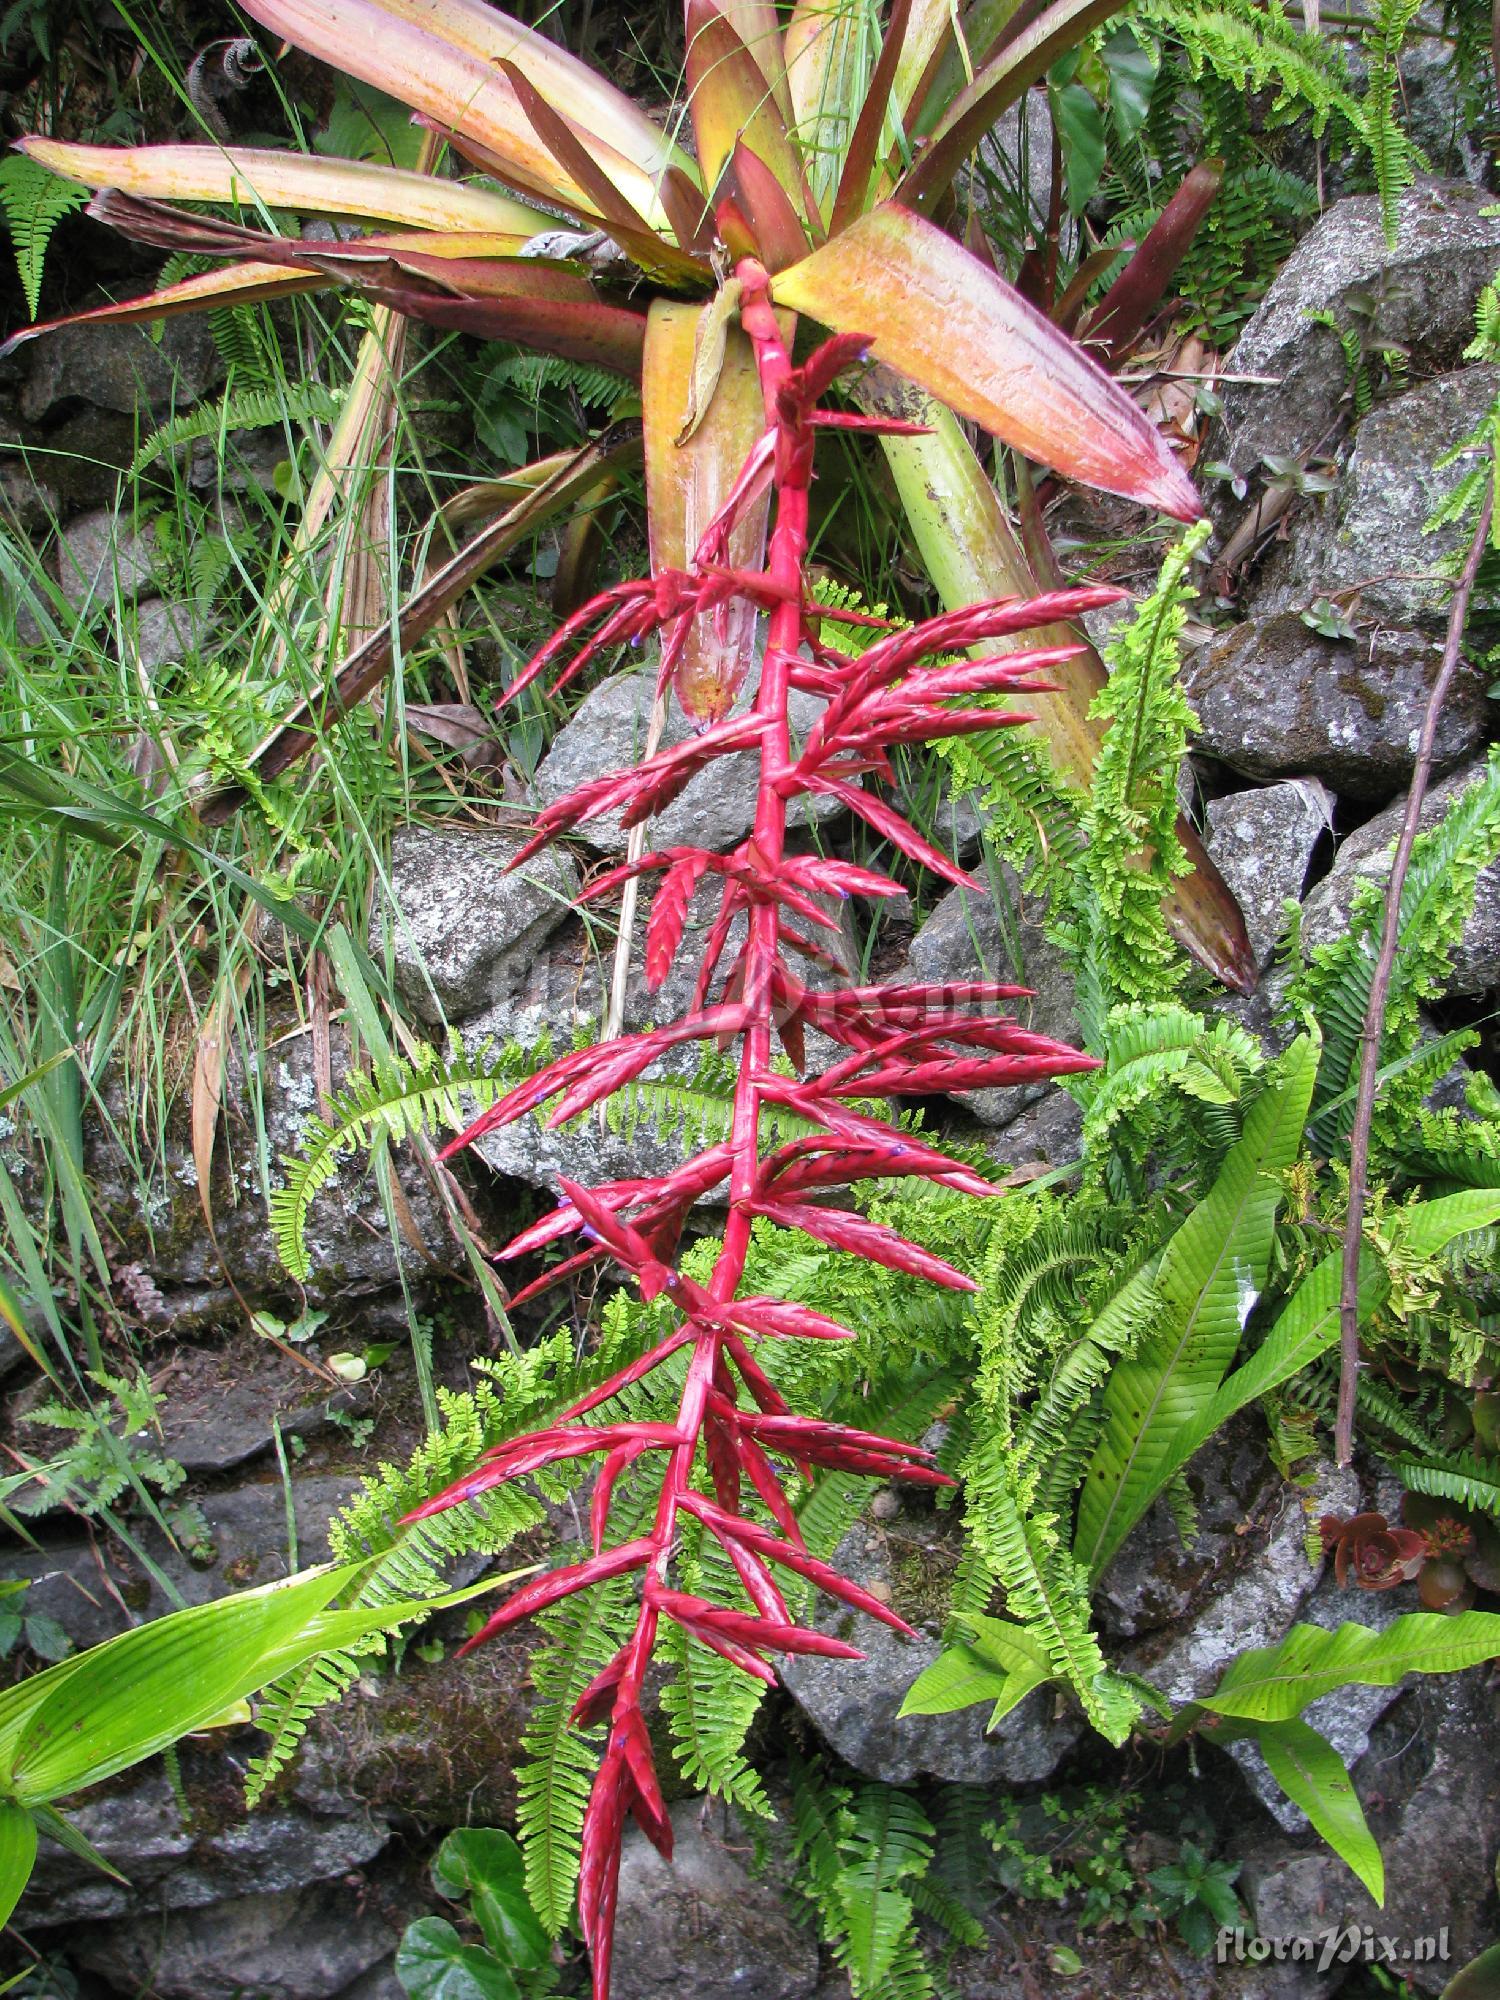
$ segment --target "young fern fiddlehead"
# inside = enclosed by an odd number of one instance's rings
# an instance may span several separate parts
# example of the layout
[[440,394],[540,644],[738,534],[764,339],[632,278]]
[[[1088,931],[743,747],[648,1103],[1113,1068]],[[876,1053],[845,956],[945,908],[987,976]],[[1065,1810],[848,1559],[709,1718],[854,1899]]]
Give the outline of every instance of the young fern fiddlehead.
[[[968,1291],[974,1281],[941,1258],[855,1210],[822,1205],[822,1195],[860,1179],[917,1177],[976,1197],[996,1193],[993,1183],[858,1101],[981,1088],[1091,1069],[1093,1061],[992,1011],[1022,989],[987,983],[808,990],[783,955],[814,950],[798,923],[834,927],[809,893],[891,895],[897,885],[869,868],[787,850],[787,807],[804,794],[832,795],[911,858],[966,887],[970,880],[858,779],[890,779],[890,747],[1026,719],[959,699],[1046,689],[1035,674],[1068,648],[951,661],[955,653],[1114,601],[1115,590],[1063,590],[1029,603],[987,603],[883,635],[856,655],[827,646],[805,566],[814,444],[819,423],[906,433],[916,425],[820,412],[816,405],[841,370],[865,356],[862,337],[838,336],[794,368],[772,312],[765,269],[749,258],[738,265],[741,323],[754,348],[767,427],[689,568],[618,586],[566,622],[517,679],[519,690],[593,628],[560,677],[570,681],[606,643],[662,632],[661,688],[667,687],[696,616],[739,602],[769,615],[764,661],[754,706],[627,770],[599,776],[544,811],[523,854],[599,813],[623,808],[627,827],[653,816],[714,758],[751,748],[760,756],[753,833],[727,857],[687,845],[651,853],[612,871],[605,883],[660,873],[647,934],[647,981],[660,985],[680,944],[690,898],[710,874],[723,890],[690,1013],[675,1023],[562,1055],[481,1114],[449,1152],[553,1099],[556,1126],[638,1079],[662,1051],[689,1041],[737,1040],[741,1056],[730,1135],[665,1175],[586,1188],[563,1181],[564,1204],[508,1247],[512,1257],[576,1233],[587,1247],[548,1276],[603,1255],[632,1275],[643,1298],[666,1297],[681,1318],[657,1345],[537,1432],[505,1442],[407,1518],[421,1519],[563,1459],[601,1457],[591,1508],[594,1555],[534,1580],[504,1602],[471,1644],[570,1595],[633,1573],[642,1578],[634,1631],[574,1706],[579,1725],[609,1720],[607,1744],[585,1815],[579,1901],[597,2000],[606,2000],[621,1837],[627,1812],[667,1856],[672,1835],[642,1711],[642,1688],[663,1621],[767,1683],[772,1653],[859,1657],[854,1647],[794,1621],[772,1569],[781,1569],[905,1633],[897,1614],[808,1552],[773,1460],[930,1484],[951,1484],[922,1448],[792,1411],[751,1351],[761,1339],[853,1339],[850,1329],[798,1302],[739,1293],[757,1216],[900,1271]],[[589,1412],[684,1348],[688,1364],[674,1421],[588,1423]],[[722,1547],[745,1595],[741,1606],[717,1604],[673,1586],[674,1548],[689,1522]],[[676,1245],[693,1202],[728,1182],[728,1213],[719,1256],[705,1285],[675,1267]],[[663,1454],[661,1486],[648,1526],[611,1543],[611,1499],[620,1476],[647,1453]],[[732,567],[729,531],[769,483],[776,510],[764,569]],[[809,1026],[849,1051],[819,1075],[787,1077],[773,1065],[773,1032],[800,1071]],[[828,703],[798,752],[790,741],[787,698],[808,689]],[[761,1150],[772,1115],[789,1109],[813,1130]],[[744,917],[746,938],[709,1003],[735,918]]]

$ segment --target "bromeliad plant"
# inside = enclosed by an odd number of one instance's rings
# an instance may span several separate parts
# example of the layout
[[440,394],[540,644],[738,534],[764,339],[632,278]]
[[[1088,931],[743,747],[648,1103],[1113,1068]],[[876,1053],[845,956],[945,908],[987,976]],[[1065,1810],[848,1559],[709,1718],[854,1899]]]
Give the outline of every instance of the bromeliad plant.
[[[650,852],[613,870],[586,893],[658,874],[646,941],[647,982],[658,988],[673,966],[693,895],[715,877],[721,889],[689,1012],[674,1023],[567,1053],[511,1091],[452,1142],[451,1152],[551,1101],[554,1126],[584,1113],[685,1042],[739,1044],[732,1133],[664,1175],[586,1188],[564,1180],[564,1204],[509,1245],[511,1258],[581,1233],[586,1246],[537,1283],[603,1256],[632,1277],[644,1299],[667,1298],[681,1317],[666,1337],[538,1432],[508,1440],[409,1517],[420,1520],[561,1461],[598,1456],[590,1558],[558,1568],[517,1592],[487,1622],[474,1644],[542,1608],[631,1572],[642,1578],[635,1630],[576,1703],[576,1723],[610,1722],[584,1825],[579,1907],[600,2000],[609,1992],[611,1932],[623,1825],[628,1812],[665,1855],[673,1842],[642,1710],[642,1688],[664,1621],[764,1682],[776,1653],[858,1657],[855,1647],[794,1621],[775,1576],[779,1569],[906,1633],[910,1628],[884,1604],[807,1551],[777,1462],[947,1485],[923,1448],[793,1411],[754,1355],[762,1340],[854,1338],[838,1320],[791,1301],[739,1293],[757,1217],[900,1271],[969,1291],[974,1281],[937,1255],[826,1195],[855,1181],[912,1177],[979,1196],[994,1186],[908,1130],[874,1116],[864,1101],[974,1089],[1088,1070],[1093,1060],[994,1013],[1018,989],[990,983],[809,988],[788,957],[838,964],[809,931],[837,929],[817,897],[897,894],[895,882],[869,869],[788,849],[788,807],[807,796],[833,796],[913,860],[962,885],[969,879],[861,781],[889,779],[892,747],[1020,721],[979,698],[1047,690],[1037,674],[1060,656],[1050,644],[955,661],[959,648],[986,647],[1114,600],[1112,590],[1069,590],[1035,601],[995,601],[885,634],[856,655],[830,647],[805,568],[809,490],[818,428],[829,421],[889,433],[892,421],[827,413],[818,404],[839,373],[868,352],[862,336],[836,336],[794,366],[762,263],[745,256],[736,267],[740,322],[753,350],[767,426],[687,568],[615,587],[570,619],[518,677],[518,689],[553,666],[592,628],[560,673],[569,680],[608,639],[660,632],[662,684],[680,662],[692,620],[740,606],[766,616],[764,657],[754,704],[630,769],[600,775],[544,811],[523,854],[606,811],[643,824],[713,760],[749,751],[759,762],[754,831],[728,856],[686,845]],[[589,1423],[590,1412],[685,1348],[689,1361],[675,1420]],[[673,1556],[682,1530],[695,1524],[724,1550],[745,1594],[740,1606],[714,1602],[676,1587]],[[717,1188],[729,1199],[721,1251],[706,1286],[673,1265],[692,1205]],[[646,1454],[661,1454],[660,1494],[646,1532],[610,1540],[615,1483]],[[767,494],[775,506],[765,567],[736,565],[729,552],[741,519]],[[787,698],[799,689],[827,703],[799,748],[789,736]],[[811,1132],[762,1151],[763,1111],[805,1119]],[[808,1030],[846,1051],[818,1073],[804,1074]],[[799,1074],[787,1075],[774,1059],[773,1035]]]
[[[760,426],[756,364],[735,323],[734,261],[749,255],[765,270],[773,303],[838,333],[865,332],[879,369],[864,389],[874,401],[916,403],[923,430],[884,438],[893,480],[933,585],[949,611],[998,593],[1029,595],[1053,582],[1044,555],[1029,561],[960,417],[1026,461],[1189,518],[1198,510],[1190,482],[1144,416],[1091,355],[1115,360],[1160,301],[1218,182],[1207,170],[1166,211],[1089,317],[1075,298],[1058,314],[1086,349],[939,224],[966,159],[995,122],[1123,0],[1052,0],[1044,6],[957,12],[949,0],[894,0],[886,21],[843,0],[799,0],[785,24],[768,0],[686,0],[686,86],[695,147],[691,154],[614,87],[553,42],[476,0],[250,0],[246,11],[274,35],[408,103],[427,130],[490,179],[466,183],[370,163],[216,146],[83,147],[35,137],[21,142],[30,159],[97,190],[92,213],[163,249],[237,261],[92,316],[155,321],[165,314],[340,285],[432,324],[555,353],[640,383],[653,569],[681,571],[726,498]],[[434,624],[485,564],[614,471],[625,443],[615,428],[595,451],[543,460],[509,480],[510,511],[423,589],[401,616],[402,648]],[[753,620],[728,600],[688,626],[675,669],[676,698],[702,724],[723,719],[750,667]],[[1181,829],[1195,871],[1170,889],[1174,928],[1191,950],[1232,985],[1252,978],[1240,914],[1190,828]],[[389,669],[394,645],[386,632],[351,652],[324,700],[294,710],[254,753],[256,779],[274,777],[316,740],[318,725],[367,695]],[[1086,784],[1100,733],[1088,714],[1104,670],[1086,646],[1059,662],[1057,699],[1035,720],[1065,777]],[[373,231],[316,244],[243,223],[291,212],[333,215]],[[733,558],[754,561],[764,543],[765,511],[752,499],[737,511]],[[184,213],[180,202],[226,206],[237,219]]]

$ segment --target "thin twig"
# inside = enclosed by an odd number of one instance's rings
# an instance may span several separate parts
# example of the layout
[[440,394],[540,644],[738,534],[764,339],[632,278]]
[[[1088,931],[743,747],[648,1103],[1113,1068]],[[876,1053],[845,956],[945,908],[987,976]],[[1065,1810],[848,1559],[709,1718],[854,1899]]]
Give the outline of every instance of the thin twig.
[[1372,979],[1362,1032],[1359,1076],[1350,1149],[1349,1209],[1344,1234],[1340,1305],[1340,1375],[1335,1440],[1337,1464],[1348,1465],[1352,1455],[1359,1352],[1358,1280],[1368,1176],[1369,1147],[1388,993],[1399,941],[1401,900],[1429,779],[1441,709],[1459,661],[1461,642],[1476,578],[1490,536],[1494,482],[1486,482],[1484,501],[1465,563],[1452,597],[1442,663],[1425,711],[1402,827],[1391,870],[1380,951]]

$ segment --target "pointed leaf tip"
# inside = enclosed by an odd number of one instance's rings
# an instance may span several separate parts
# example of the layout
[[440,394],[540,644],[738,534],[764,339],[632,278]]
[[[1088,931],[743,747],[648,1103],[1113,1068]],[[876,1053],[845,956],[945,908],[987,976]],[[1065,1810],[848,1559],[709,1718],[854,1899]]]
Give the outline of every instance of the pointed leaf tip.
[[1203,513],[1193,482],[1139,407],[1082,349],[1001,278],[925,218],[886,203],[771,281],[776,301],[839,331],[871,334],[873,356],[927,389],[958,412],[1059,473],[1188,521]]

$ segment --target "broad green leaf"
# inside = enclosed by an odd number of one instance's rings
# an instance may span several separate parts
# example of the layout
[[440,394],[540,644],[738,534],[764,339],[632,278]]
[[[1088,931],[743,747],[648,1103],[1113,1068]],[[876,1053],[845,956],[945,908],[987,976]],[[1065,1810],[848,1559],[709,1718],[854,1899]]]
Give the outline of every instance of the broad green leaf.
[[85,146],[32,135],[17,142],[20,150],[59,175],[97,189],[109,187],[143,198],[233,205],[249,211],[290,210],[393,223],[420,230],[480,232],[516,249],[549,225],[551,218],[500,192],[375,163],[320,158],[296,152],[184,144],[125,147]]
[[1214,1713],[1251,1720],[1280,1722],[1296,1716],[1312,1701],[1346,1684],[1393,1686],[1410,1673],[1454,1672],[1500,1657],[1500,1614],[1469,1610],[1454,1616],[1435,1613],[1407,1613],[1382,1631],[1349,1622],[1332,1631],[1313,1625],[1296,1625],[1279,1647],[1255,1649],[1240,1656],[1199,1707]]
[[466,1895],[490,1949],[506,1963],[528,1970],[545,1965],[549,1956],[549,1941],[530,1903],[526,1890],[524,1857],[512,1835],[486,1827],[455,1830],[445,1838],[433,1863],[433,1878],[441,1892],[453,1898]]
[[1385,1218],[1389,1235],[1405,1254],[1419,1258],[1433,1257],[1457,1237],[1500,1221],[1500,1190],[1481,1188],[1464,1190],[1393,1211]]
[[945,1714],[1005,1696],[1011,1677],[1003,1667],[982,1658],[973,1648],[961,1641],[945,1647],[935,1660],[915,1679],[905,1695],[897,1716]]
[[1283,1056],[1278,1077],[1255,1104],[1213,1187],[1167,1244],[1155,1281],[1167,1308],[1162,1331],[1117,1365],[1105,1390],[1102,1434],[1081,1495],[1074,1555],[1097,1578],[1163,1487],[1181,1435],[1195,1431],[1220,1387],[1267,1275],[1282,1187],[1277,1176],[1297,1158],[1317,1064],[1317,1043],[1304,1035]]
[[1296,1718],[1261,1725],[1256,1736],[1271,1773],[1288,1797],[1304,1811],[1312,1825],[1364,1884],[1378,1905],[1384,1904],[1384,1869],[1379,1846],[1371,1833],[1347,1769],[1330,1743],[1307,1723]]
[[1127,145],[1138,133],[1149,111],[1160,59],[1154,49],[1142,44],[1127,26],[1118,30],[1101,44],[1100,57],[1110,80],[1109,96],[1111,120],[1117,139]]
[[1190,520],[1201,512],[1192,483],[1141,410],[1077,345],[999,276],[929,221],[893,204],[883,204],[771,281],[774,299],[840,332],[869,335],[874,356],[1017,449],[1064,475]]
[[7,1786],[26,1802],[46,1802],[113,1775],[210,1722],[231,1705],[317,1653],[342,1649],[377,1631],[388,1630],[487,1591],[509,1578],[497,1577],[426,1601],[327,1609],[331,1599],[359,1578],[363,1564],[313,1570],[281,1582],[167,1615],[71,1657],[0,1696],[0,1763]]
[[1500,1943],[1492,1946],[1460,1970],[1443,1990],[1440,2000],[1500,2000]]
[[[1181,1427],[1160,1467],[1164,1482],[1169,1481],[1232,1416],[1292,1377],[1339,1341],[1343,1256],[1341,1250],[1330,1253],[1303,1280],[1254,1354],[1230,1375],[1198,1416]],[[1378,1310],[1390,1293],[1389,1280],[1374,1253],[1366,1250],[1361,1260],[1357,1295],[1361,1322]]]
[[0,1927],[7,1923],[29,1880],[35,1860],[37,1845],[37,1829],[30,1813],[13,1800],[0,1800]]
[[519,1989],[510,1971],[483,1947],[464,1944],[451,1923],[435,1917],[421,1919],[407,1928],[393,1962],[397,1978],[413,2000],[519,2000]]
[[1083,85],[1072,81],[1051,94],[1052,112],[1063,142],[1064,176],[1068,207],[1075,217],[1080,215],[1097,188],[1104,167],[1106,152],[1106,129],[1103,109],[1090,91]]

